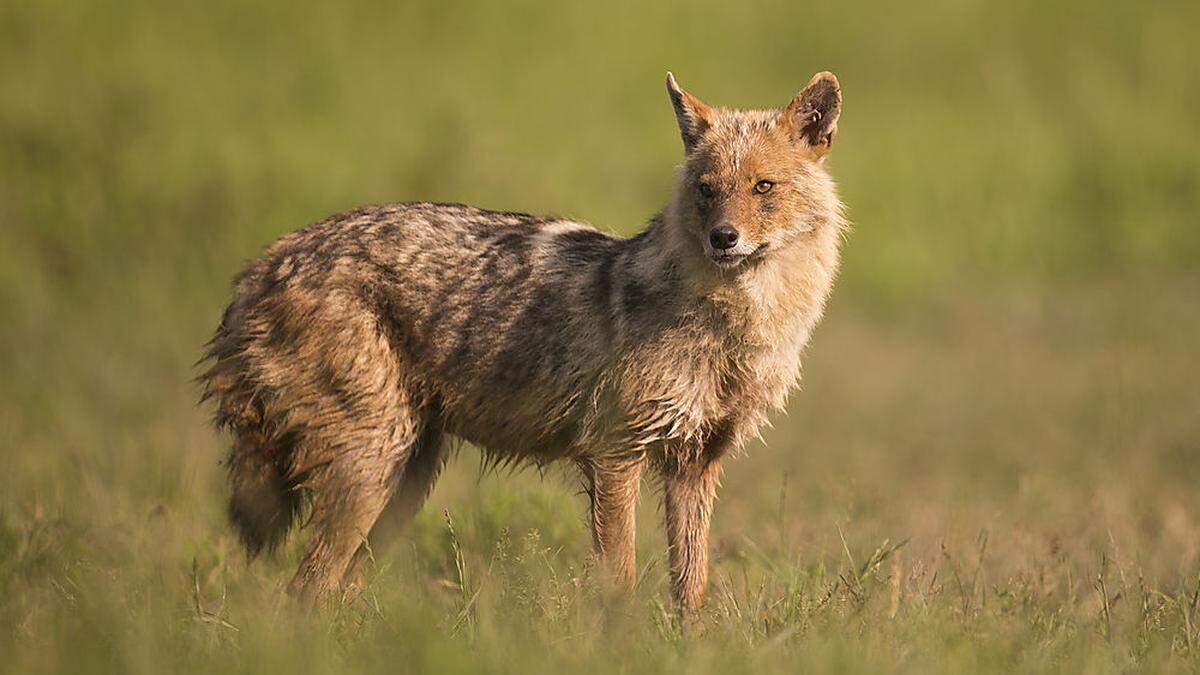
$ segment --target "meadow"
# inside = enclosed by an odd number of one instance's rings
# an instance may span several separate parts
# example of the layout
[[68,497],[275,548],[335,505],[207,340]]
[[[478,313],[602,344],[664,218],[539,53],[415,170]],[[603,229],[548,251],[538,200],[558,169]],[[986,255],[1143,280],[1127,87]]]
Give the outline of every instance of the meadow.
[[[921,672],[1200,671],[1200,90],[1199,3],[934,2],[920,5],[731,3],[350,3],[315,6],[260,1],[183,4],[0,0],[0,671],[9,672]],[[474,449],[461,450],[408,534],[376,555],[365,593],[320,611],[306,611],[283,594],[304,538],[249,566],[224,520],[224,439],[210,428],[193,377],[238,268],[277,235],[363,203],[434,199],[572,217],[632,235],[663,205],[682,151],[662,80],[670,68],[686,88],[718,106],[780,106],[819,69],[838,74],[846,102],[830,163],[852,220],[839,287],[806,355],[804,385],[762,441],[728,464],[713,527],[713,579],[700,630],[681,637],[668,598],[658,493],[646,487],[639,502],[639,583],[631,599],[611,598],[592,560],[579,483],[563,470],[483,472]]]

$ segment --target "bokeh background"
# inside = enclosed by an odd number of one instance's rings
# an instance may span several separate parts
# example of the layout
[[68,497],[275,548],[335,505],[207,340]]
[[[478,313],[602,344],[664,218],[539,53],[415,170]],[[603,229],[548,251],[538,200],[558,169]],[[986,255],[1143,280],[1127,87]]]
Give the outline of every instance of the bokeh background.
[[[1194,2],[664,3],[81,2],[0,0],[0,654],[0,671],[410,671],[895,671],[1196,669],[1200,556],[1200,5]],[[844,85],[842,129],[829,161],[852,218],[840,284],[807,356],[805,384],[767,439],[730,464],[715,521],[713,585],[703,632],[681,640],[668,607],[656,492],[644,490],[640,520],[641,585],[631,603],[608,602],[594,571],[577,483],[563,472],[480,474],[477,453],[464,448],[408,536],[378,556],[369,592],[325,611],[305,612],[280,596],[300,549],[296,540],[272,559],[247,566],[223,521],[223,444],[196,403],[195,363],[227,300],[229,278],[277,235],[363,203],[434,199],[574,217],[616,233],[633,234],[663,205],[682,151],[662,81],[668,68],[692,91],[717,106],[779,107],[818,70],[834,70]]]

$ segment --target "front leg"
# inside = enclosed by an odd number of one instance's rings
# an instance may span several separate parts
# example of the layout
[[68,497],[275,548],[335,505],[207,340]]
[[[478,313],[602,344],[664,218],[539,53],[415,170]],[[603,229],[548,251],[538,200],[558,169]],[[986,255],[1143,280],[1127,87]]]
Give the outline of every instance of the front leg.
[[691,617],[699,608],[705,595],[708,573],[708,539],[711,519],[720,473],[719,459],[709,457],[690,464],[664,466],[663,475],[665,511],[669,558],[673,595],[685,619]]
[[594,460],[580,463],[588,482],[588,492],[591,499],[591,520],[595,549],[610,571],[617,586],[623,590],[631,590],[636,581],[635,540],[635,524],[636,502],[645,461],[643,455],[628,458]]

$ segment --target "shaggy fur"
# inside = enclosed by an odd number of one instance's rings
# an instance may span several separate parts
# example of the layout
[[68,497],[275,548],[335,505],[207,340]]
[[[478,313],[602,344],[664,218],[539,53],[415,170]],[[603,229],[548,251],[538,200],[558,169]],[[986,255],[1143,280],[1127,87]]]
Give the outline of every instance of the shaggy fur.
[[[630,239],[615,238],[579,222],[453,205],[420,203],[370,207],[332,217],[279,239],[236,279],[234,296],[208,349],[203,395],[216,401],[216,422],[236,438],[228,462],[231,487],[230,516],[250,554],[272,547],[284,536],[304,504],[311,504],[312,541],[291,586],[310,598],[354,584],[359,561],[381,515],[401,525],[419,509],[444,462],[450,436],[476,444],[493,461],[573,461],[586,479],[596,547],[623,586],[634,582],[634,505],[643,473],[656,475],[663,487],[673,593],[685,612],[699,607],[706,584],[708,530],[723,457],[757,434],[770,410],[780,408],[800,376],[800,354],[820,316],[834,280],[844,223],[835,187],[822,162],[835,134],[842,99],[836,77],[822,72],[781,111],[714,110],[667,78],[687,155],[670,202],[642,234]],[[715,248],[710,233],[723,225],[737,229],[737,245]]]

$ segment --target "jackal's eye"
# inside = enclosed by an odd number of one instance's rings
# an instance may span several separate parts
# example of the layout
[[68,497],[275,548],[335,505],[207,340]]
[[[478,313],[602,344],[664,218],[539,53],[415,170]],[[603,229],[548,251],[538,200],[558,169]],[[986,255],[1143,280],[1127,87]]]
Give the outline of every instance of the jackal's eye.
[[754,186],[754,191],[758,194],[767,194],[774,186],[774,182],[767,180],[759,180]]
[[712,187],[709,183],[703,182],[697,183],[697,188],[701,196],[706,199],[711,199],[714,195],[714,191]]

